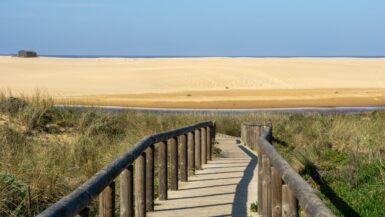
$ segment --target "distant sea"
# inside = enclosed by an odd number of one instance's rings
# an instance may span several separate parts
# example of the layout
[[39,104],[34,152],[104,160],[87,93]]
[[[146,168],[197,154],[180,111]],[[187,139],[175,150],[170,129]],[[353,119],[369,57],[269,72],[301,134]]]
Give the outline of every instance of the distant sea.
[[[243,57],[254,58],[385,58],[385,56],[178,56],[146,55],[49,55],[39,54],[39,56],[44,57],[50,57],[71,58],[195,58],[216,57],[228,57],[239,58]],[[0,56],[14,56],[17,54],[0,54]]]

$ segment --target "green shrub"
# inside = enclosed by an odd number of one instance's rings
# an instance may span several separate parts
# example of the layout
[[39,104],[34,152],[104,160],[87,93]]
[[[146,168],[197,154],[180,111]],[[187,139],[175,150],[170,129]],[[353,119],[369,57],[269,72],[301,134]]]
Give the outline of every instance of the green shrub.
[[0,216],[26,216],[27,212],[26,208],[28,192],[28,186],[24,183],[16,178],[13,174],[2,172],[0,172]]
[[27,106],[28,103],[24,100],[20,98],[14,97],[10,96],[12,97],[1,97],[0,100],[0,112],[9,114],[14,115]]
[[250,211],[253,212],[258,212],[258,206],[257,202],[252,202],[254,203],[251,203],[250,207]]

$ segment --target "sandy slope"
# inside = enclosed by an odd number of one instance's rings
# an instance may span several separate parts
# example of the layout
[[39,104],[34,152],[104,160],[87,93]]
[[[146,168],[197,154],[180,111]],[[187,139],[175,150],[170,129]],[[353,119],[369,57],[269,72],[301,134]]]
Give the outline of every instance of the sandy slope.
[[145,59],[129,58],[43,58],[25,59],[10,57],[0,57],[0,88],[11,88],[14,92],[33,93],[36,88],[47,91],[58,99],[70,99],[75,103],[84,103],[135,106],[166,107],[245,108],[258,107],[306,106],[361,105],[385,105],[385,58],[372,59],[362,58],[149,58]]

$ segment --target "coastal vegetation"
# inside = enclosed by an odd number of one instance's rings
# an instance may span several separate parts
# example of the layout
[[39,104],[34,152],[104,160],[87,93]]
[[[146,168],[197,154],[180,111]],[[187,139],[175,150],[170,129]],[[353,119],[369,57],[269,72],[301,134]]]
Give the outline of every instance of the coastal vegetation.
[[385,112],[380,111],[357,114],[298,114],[256,113],[239,115],[201,114],[196,113],[184,114],[164,114],[129,112],[113,113],[91,108],[87,109],[61,109],[53,106],[53,99],[41,94],[36,94],[32,97],[12,97],[4,92],[0,96],[0,216],[34,216],[74,189],[119,155],[126,151],[141,138],[147,135],[205,120],[216,120],[219,132],[239,137],[241,122],[254,121],[260,122],[271,121],[273,125],[274,145],[292,165],[312,186],[320,191],[322,197],[330,208],[339,216],[385,216],[385,186]]

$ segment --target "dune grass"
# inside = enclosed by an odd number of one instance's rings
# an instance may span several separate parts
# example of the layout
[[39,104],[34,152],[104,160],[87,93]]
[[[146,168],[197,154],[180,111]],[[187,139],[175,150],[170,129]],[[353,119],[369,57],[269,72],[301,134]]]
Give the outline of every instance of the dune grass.
[[183,126],[205,120],[216,120],[218,128],[218,132],[236,136],[240,136],[240,124],[245,121],[269,121],[273,122],[274,145],[280,151],[314,188],[319,189],[328,205],[340,216],[385,216],[385,188],[385,112],[375,112],[352,115],[336,114],[313,115],[291,114],[269,114],[265,113],[238,115],[190,114],[162,114],[127,112],[112,113],[94,109],[77,110],[54,108],[52,99],[38,94],[31,98],[13,98],[3,92],[0,96],[0,216],[34,216],[74,189],[119,155],[127,150],[140,139],[146,135]]

